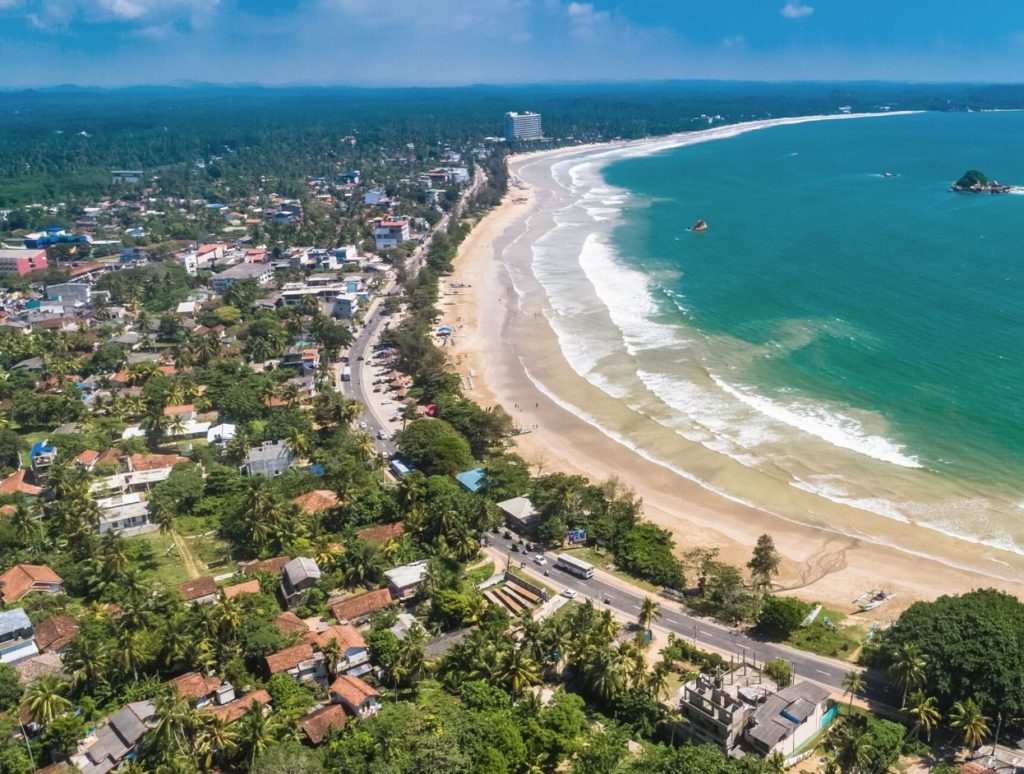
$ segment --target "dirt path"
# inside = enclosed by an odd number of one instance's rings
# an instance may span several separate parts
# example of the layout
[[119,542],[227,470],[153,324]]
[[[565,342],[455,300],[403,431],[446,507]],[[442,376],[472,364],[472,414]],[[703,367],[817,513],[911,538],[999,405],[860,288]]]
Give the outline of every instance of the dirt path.
[[172,531],[171,535],[179,555],[183,562],[190,579],[199,577],[204,574],[205,566],[197,559],[184,539],[178,532]]

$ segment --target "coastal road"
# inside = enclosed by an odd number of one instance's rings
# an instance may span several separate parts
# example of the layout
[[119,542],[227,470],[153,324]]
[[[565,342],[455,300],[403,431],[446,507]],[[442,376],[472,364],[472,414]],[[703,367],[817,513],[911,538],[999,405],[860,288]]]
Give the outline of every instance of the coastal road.
[[[775,643],[761,641],[722,624],[685,612],[680,603],[659,595],[651,594],[597,569],[593,578],[583,579],[554,567],[557,554],[542,552],[549,564],[542,567],[533,561],[536,551],[527,555],[511,552],[511,547],[519,538],[505,539],[503,530],[487,535],[493,553],[499,554],[515,566],[526,563],[521,569],[532,574],[540,581],[560,591],[565,588],[573,589],[581,596],[591,598],[599,608],[607,606],[626,619],[636,620],[644,596],[651,596],[659,603],[661,616],[657,621],[657,625],[698,646],[724,654],[744,655],[759,662],[780,657],[790,663],[797,679],[815,681],[836,693],[843,693],[842,681],[845,673],[859,668],[852,664],[808,653]],[[869,673],[864,673],[869,701],[887,704],[884,681]],[[542,575],[547,569],[549,576]]]
[[[345,383],[340,380],[340,366],[338,380],[340,391],[359,402],[364,407],[360,420],[379,452],[389,458],[397,452],[397,446],[390,440],[393,429],[385,417],[378,414],[371,399],[373,387],[373,373],[368,362],[372,357],[373,348],[390,319],[382,312],[384,296],[402,293],[402,286],[393,280],[384,289],[381,295],[370,304],[367,316],[362,327],[357,333],[348,352],[351,380]],[[445,214],[427,237],[422,244],[418,245],[407,260],[406,271],[411,278],[417,276],[423,266],[434,235],[446,229],[453,214]],[[473,183],[464,191],[453,212],[458,214],[464,205],[479,189],[486,179],[482,169],[476,167]],[[383,440],[378,437],[382,429],[388,436],[388,440]],[[394,404],[395,412],[401,409],[400,404]]]

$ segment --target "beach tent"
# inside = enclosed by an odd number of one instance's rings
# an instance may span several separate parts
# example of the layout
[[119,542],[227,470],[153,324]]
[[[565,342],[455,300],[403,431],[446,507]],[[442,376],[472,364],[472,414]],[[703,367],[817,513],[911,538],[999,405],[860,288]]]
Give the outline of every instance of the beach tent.
[[446,336],[450,335],[454,333],[454,329],[448,326],[443,326],[438,328],[437,335],[442,336]]

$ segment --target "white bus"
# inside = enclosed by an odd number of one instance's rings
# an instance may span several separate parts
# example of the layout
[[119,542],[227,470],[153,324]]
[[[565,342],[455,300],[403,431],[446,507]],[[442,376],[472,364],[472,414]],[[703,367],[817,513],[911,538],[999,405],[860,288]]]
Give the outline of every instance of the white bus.
[[594,574],[594,569],[593,565],[567,554],[559,554],[556,560],[555,567],[584,579],[592,578]]

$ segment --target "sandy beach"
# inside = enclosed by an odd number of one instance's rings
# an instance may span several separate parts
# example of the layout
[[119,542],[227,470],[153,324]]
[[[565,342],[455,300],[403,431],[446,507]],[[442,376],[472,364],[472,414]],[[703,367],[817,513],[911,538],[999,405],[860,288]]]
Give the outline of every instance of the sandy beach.
[[[614,416],[615,402],[567,368],[548,322],[545,296],[530,274],[529,245],[550,223],[557,191],[536,181],[544,176],[522,174],[528,165],[535,170],[568,158],[615,149],[638,153],[724,137],[776,124],[847,118],[847,115],[767,121],[627,144],[559,149],[514,157],[509,163],[514,182],[502,205],[479,222],[461,247],[454,275],[442,281],[442,321],[458,330],[448,351],[452,363],[462,377],[466,392],[484,406],[502,405],[525,432],[516,438],[518,452],[540,472],[580,473],[598,482],[614,477],[643,497],[645,517],[674,533],[679,552],[698,545],[719,547],[723,559],[744,565],[759,534],[770,533],[784,558],[779,585],[791,593],[854,613],[853,599],[869,589],[885,588],[898,596],[863,618],[886,622],[915,600],[991,586],[1019,595],[1024,591],[1024,559],[1017,554],[953,538],[935,531],[832,504],[822,506],[803,493],[766,493],[766,499],[785,497],[788,511],[806,509],[806,520],[779,517],[780,510],[753,498],[735,499],[705,485],[716,476],[703,471],[700,481],[686,475],[685,462],[672,469],[640,451],[672,443],[656,429],[633,428],[646,442],[634,448],[582,418],[570,405]],[[719,475],[725,488],[733,474],[724,469]]]

